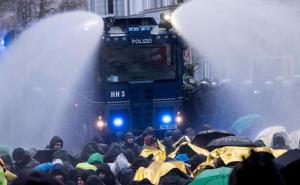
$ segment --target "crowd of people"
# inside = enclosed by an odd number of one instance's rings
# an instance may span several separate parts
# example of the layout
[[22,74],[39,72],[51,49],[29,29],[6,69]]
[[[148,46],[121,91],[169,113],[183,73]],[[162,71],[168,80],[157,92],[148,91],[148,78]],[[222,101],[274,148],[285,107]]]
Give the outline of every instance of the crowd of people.
[[[280,134],[274,135],[272,147],[266,147],[262,141],[256,141],[252,147],[238,146],[226,146],[210,148],[195,142],[196,133],[193,129],[189,128],[183,132],[179,130],[169,130],[165,132],[165,136],[159,140],[156,136],[153,128],[149,127],[140,135],[135,135],[130,132],[124,134],[118,133],[113,139],[109,139],[104,135],[97,136],[82,148],[80,155],[76,156],[71,156],[64,148],[64,140],[57,136],[53,137],[45,150],[38,151],[32,150],[26,150],[22,148],[15,148],[10,156],[9,148],[3,145],[0,148],[0,185],[50,184],[65,185],[125,185],[174,185],[201,184],[201,180],[195,181],[203,173],[208,170],[217,170],[225,167],[231,170],[226,179],[222,183],[216,182],[211,184],[245,185],[250,184],[268,184],[281,185],[298,184],[297,175],[299,172],[299,162],[293,162],[293,166],[292,170],[276,163],[275,158],[283,155],[289,151],[285,140]],[[41,151],[48,156],[37,157]],[[223,178],[222,174],[217,178]]]

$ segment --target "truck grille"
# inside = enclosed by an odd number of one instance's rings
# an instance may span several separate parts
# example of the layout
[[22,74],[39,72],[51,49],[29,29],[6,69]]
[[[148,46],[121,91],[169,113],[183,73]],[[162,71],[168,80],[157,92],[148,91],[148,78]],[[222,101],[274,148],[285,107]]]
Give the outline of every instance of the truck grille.
[[153,106],[152,102],[153,98],[153,91],[151,88],[136,86],[132,86],[131,91],[131,108],[133,127],[137,129],[143,129],[147,127],[152,125],[153,121]]

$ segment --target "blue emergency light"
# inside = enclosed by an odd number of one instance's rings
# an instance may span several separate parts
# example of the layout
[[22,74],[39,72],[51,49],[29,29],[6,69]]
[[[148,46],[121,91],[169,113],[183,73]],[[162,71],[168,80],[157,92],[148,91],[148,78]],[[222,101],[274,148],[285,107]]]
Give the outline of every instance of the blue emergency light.
[[168,114],[164,114],[166,115],[163,115],[161,120],[164,124],[168,124],[172,122],[172,116]]
[[112,131],[123,131],[128,129],[129,127],[129,114],[128,110],[110,110],[108,116],[108,126],[111,130]]
[[115,127],[121,127],[123,125],[124,121],[122,118],[118,117],[116,118],[114,118],[113,123]]

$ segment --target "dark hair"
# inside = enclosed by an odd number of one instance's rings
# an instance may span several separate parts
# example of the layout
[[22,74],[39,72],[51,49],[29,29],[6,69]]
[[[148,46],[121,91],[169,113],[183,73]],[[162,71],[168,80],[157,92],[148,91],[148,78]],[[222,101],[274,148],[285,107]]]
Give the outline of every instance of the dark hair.
[[92,176],[89,176],[85,182],[86,185],[103,185],[103,184],[98,176],[94,175],[90,175]]
[[105,164],[102,164],[98,167],[96,171],[96,175],[99,175],[100,173],[100,172],[104,174],[105,174],[104,178],[101,179],[102,182],[104,182],[104,184],[109,185],[114,185],[116,183],[116,179],[108,164],[104,163]]
[[14,161],[17,161],[22,160],[26,155],[26,151],[22,148],[16,148],[13,150],[12,157]]

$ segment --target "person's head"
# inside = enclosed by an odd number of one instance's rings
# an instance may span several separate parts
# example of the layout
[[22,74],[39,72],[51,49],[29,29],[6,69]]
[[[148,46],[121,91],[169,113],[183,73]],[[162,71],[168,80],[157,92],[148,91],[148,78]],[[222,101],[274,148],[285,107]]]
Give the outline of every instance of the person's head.
[[152,127],[148,127],[145,129],[144,136],[150,135],[154,135],[154,128]]
[[115,183],[115,177],[113,173],[108,165],[109,164],[103,163],[105,164],[102,164],[98,167],[96,171],[96,175],[100,178],[102,182],[107,185],[110,184],[114,185]]
[[17,163],[22,163],[24,158],[25,158],[26,154],[27,155],[25,150],[22,148],[15,148],[13,151],[12,156],[13,160]]
[[63,172],[63,167],[61,159],[60,162],[54,163],[50,169],[50,172],[49,172],[51,176],[59,182],[62,183],[65,181],[65,174]]
[[273,136],[272,143],[272,148],[277,149],[288,149],[287,142],[286,144],[286,139],[287,135],[286,137],[285,133],[279,132],[277,134],[276,132]]
[[88,163],[92,165],[93,165],[98,168],[103,162],[103,157],[102,155],[98,153],[93,153],[95,154],[92,154],[89,158],[87,162]]
[[103,184],[100,178],[96,175],[92,175],[88,177],[85,183],[85,185],[103,185]]
[[144,143],[147,147],[148,146],[155,148],[158,148],[158,145],[157,140],[154,136],[150,135],[148,135],[144,137]]
[[63,142],[58,141],[60,142],[55,143],[53,147],[54,150],[57,150],[62,149],[63,145]]
[[49,145],[49,149],[53,149],[55,150],[62,149],[63,147],[63,140],[58,136],[54,136],[51,140]]
[[78,170],[77,173],[77,185],[85,185],[85,181],[86,181],[88,177],[88,173],[86,171],[82,170]]
[[128,144],[133,144],[135,142],[135,138],[132,132],[128,132],[127,134],[126,132],[124,139],[125,137],[125,142]]

